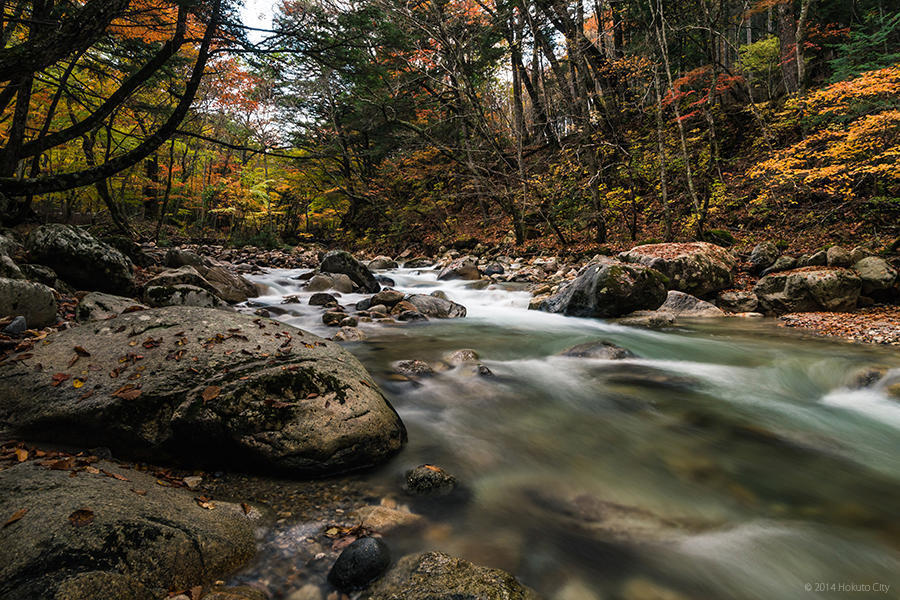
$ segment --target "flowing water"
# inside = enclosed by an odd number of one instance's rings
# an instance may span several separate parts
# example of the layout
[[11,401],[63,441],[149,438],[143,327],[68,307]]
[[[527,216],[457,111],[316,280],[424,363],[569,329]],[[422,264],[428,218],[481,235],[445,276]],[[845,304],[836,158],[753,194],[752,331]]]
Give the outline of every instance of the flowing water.
[[[508,288],[471,289],[468,282],[437,282],[435,271],[386,271],[400,290],[425,294],[438,289],[468,308],[467,318],[398,325],[362,324],[368,340],[346,345],[370,370],[409,429],[409,444],[396,459],[377,471],[353,476],[376,490],[397,489],[404,470],[422,463],[438,464],[465,482],[468,502],[425,510],[431,524],[427,530],[387,536],[395,554],[437,549],[510,572],[548,598],[676,598],[769,599],[875,597],[900,598],[900,402],[887,396],[883,383],[864,389],[850,389],[855,371],[874,366],[900,370],[900,355],[891,350],[804,337],[761,320],[727,319],[657,331],[528,311],[529,293]],[[321,309],[308,306],[296,271],[275,270],[253,279],[269,288],[255,303],[289,311],[276,318],[325,336],[335,332],[321,324]],[[436,360],[461,347],[475,349],[494,376],[483,378],[464,365],[416,383],[392,380],[390,363],[402,359]],[[557,354],[575,344],[603,339],[631,350],[638,358],[614,361],[562,357]],[[298,524],[286,534],[304,537],[315,524]],[[284,295],[300,295],[301,304],[281,304]],[[338,300],[349,306],[364,297],[346,294]]]

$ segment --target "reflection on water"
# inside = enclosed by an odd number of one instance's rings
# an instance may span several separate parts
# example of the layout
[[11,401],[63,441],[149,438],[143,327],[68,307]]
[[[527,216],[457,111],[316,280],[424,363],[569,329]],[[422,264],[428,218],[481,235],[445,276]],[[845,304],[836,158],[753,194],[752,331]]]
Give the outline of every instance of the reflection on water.
[[[434,271],[387,271],[400,290],[428,293],[439,288],[468,309],[468,318],[403,325],[362,324],[369,340],[348,345],[376,377],[409,429],[409,445],[397,459],[378,471],[355,476],[377,489],[394,489],[404,470],[425,462],[439,464],[465,482],[471,499],[466,505],[436,509],[412,505],[430,519],[429,531],[387,536],[397,552],[439,550],[510,571],[548,598],[846,598],[840,587],[806,593],[805,583],[850,583],[891,585],[886,597],[900,597],[900,524],[900,404],[878,384],[866,389],[850,389],[855,371],[875,365],[889,370],[888,377],[900,376],[900,358],[895,351],[803,338],[764,322],[730,319],[660,332],[526,310],[530,294],[506,288],[472,289],[467,282],[437,282]],[[270,291],[254,302],[287,311],[276,318],[326,336],[335,331],[322,325],[320,308],[307,306],[296,271],[275,271],[255,279]],[[417,383],[390,380],[390,363],[402,359],[433,361],[458,348],[474,348],[495,377],[481,377],[460,366]],[[556,356],[567,347],[603,339],[631,350],[638,358],[609,361]],[[301,304],[281,304],[282,296],[300,294]],[[338,300],[352,305],[364,296],[348,294]]]

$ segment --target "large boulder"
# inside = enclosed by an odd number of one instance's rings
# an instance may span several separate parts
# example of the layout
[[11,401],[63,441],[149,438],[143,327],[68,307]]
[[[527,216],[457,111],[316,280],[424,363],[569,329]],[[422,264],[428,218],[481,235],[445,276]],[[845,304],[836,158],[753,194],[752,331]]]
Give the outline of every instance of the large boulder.
[[898,279],[898,272],[888,262],[881,258],[873,256],[863,258],[855,263],[853,268],[862,280],[862,293],[866,295],[890,289]]
[[663,273],[669,280],[669,288],[694,295],[701,296],[731,287],[733,279],[733,272],[736,262],[730,252],[719,246],[704,242],[668,243],[641,245],[619,255],[624,262],[641,264]]
[[76,319],[82,322],[102,320],[112,318],[126,312],[134,312],[150,308],[139,303],[134,299],[97,292],[91,292],[82,298],[75,311]]
[[820,311],[848,311],[855,307],[861,291],[861,279],[855,272],[849,269],[836,267],[805,267],[789,271],[770,274],[759,280],[754,288],[761,309],[766,312],[782,313]]
[[453,261],[441,270],[438,276],[437,280],[451,280],[455,279],[472,280],[477,280],[481,278],[481,272],[478,267],[478,263],[477,258],[470,256],[464,256]]
[[398,268],[398,263],[391,258],[387,256],[379,256],[372,260],[368,264],[368,268],[374,270],[379,270],[394,269]]
[[537,594],[517,581],[512,575],[501,570],[484,567],[439,552],[430,552],[404,557],[383,577],[370,587],[366,596],[369,600],[465,600],[538,600]]
[[407,437],[402,423],[362,365],[338,345],[280,322],[216,309],[173,307],[132,313],[52,334],[25,359],[0,366],[0,426],[25,439],[43,439],[85,447],[107,446],[120,455],[143,459],[281,471],[296,475],[323,475],[379,464],[398,451]]
[[200,270],[202,277],[214,288],[215,295],[228,302],[235,303],[243,302],[252,297],[257,297],[259,294],[254,284],[240,275],[233,272],[221,266],[214,266]]
[[756,310],[758,305],[758,299],[755,293],[751,291],[732,290],[728,291],[720,292],[717,297],[717,305],[724,310],[733,313],[741,313],[752,312]]
[[186,284],[177,284],[169,286],[150,286],[145,288],[143,297],[145,302],[153,307],[186,306],[208,308],[220,308],[228,306],[223,300],[204,288]]
[[673,290],[669,291],[665,302],[659,307],[658,311],[668,313],[677,318],[700,318],[721,317],[725,316],[724,311],[710,303],[685,293]]
[[0,277],[11,279],[23,279],[24,275],[18,265],[7,255],[0,254]]
[[414,294],[407,297],[406,301],[413,305],[418,312],[428,317],[441,319],[465,317],[467,313],[466,308],[462,305],[446,299],[430,295]]
[[178,268],[166,270],[158,274],[146,282],[144,286],[145,289],[153,287],[168,287],[178,285],[189,285],[205,289],[210,292],[214,293],[215,289],[200,273],[194,266],[183,266]]
[[58,224],[51,224],[36,228],[28,238],[26,248],[32,261],[50,267],[65,281],[77,288],[123,295],[129,295],[133,288],[133,266],[131,261],[118,250],[98,240],[86,232],[76,227]]
[[775,244],[770,241],[766,241],[759,244],[752,249],[749,259],[751,267],[751,271],[755,273],[759,273],[773,265],[780,255],[780,252]]
[[0,528],[0,598],[42,600],[154,600],[165,597],[169,590],[209,585],[227,576],[255,555],[254,520],[260,513],[253,508],[248,516],[238,504],[198,501],[186,490],[158,484],[155,476],[91,457],[61,458],[30,460],[0,472],[0,522],[17,515],[21,517]]
[[319,270],[324,273],[340,273],[346,275],[360,288],[364,291],[370,293],[376,293],[382,288],[371,271],[354,258],[350,253],[340,250],[336,250],[327,253],[324,257],[320,265]]
[[652,310],[658,308],[666,299],[666,278],[656,270],[639,264],[628,264],[610,260],[586,266],[576,279],[566,284],[554,295],[543,301],[538,307],[541,311],[566,314],[570,316],[608,318],[618,317],[639,310]]
[[0,278],[0,316],[24,316],[29,327],[43,327],[55,323],[57,311],[57,303],[52,289],[42,284],[20,279]]

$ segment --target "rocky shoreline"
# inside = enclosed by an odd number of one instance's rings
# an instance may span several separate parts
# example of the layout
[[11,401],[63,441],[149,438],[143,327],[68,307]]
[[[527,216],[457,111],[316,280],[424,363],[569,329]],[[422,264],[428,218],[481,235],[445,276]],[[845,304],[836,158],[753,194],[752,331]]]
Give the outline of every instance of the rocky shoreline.
[[[431,464],[410,470],[403,488],[374,490],[347,480],[301,481],[377,466],[398,453],[407,439],[404,425],[362,365],[336,342],[365,340],[360,323],[402,324],[465,317],[466,308],[437,292],[429,295],[400,293],[382,271],[397,268],[435,270],[439,281],[462,280],[475,287],[518,286],[532,293],[531,309],[573,316],[617,320],[624,325],[661,328],[696,319],[779,317],[787,327],[806,327],[869,343],[900,344],[898,258],[836,247],[796,258],[784,255],[772,244],[761,244],[745,255],[706,242],[641,245],[613,256],[567,259],[559,256],[516,258],[479,244],[465,251],[446,249],[437,256],[359,257],[314,246],[281,251],[196,246],[165,249],[118,240],[100,241],[79,228],[51,224],[37,228],[23,241],[8,233],[0,235],[0,480],[0,598],[146,599],[170,596],[185,600],[260,600],[266,593],[250,588],[222,588],[223,581],[255,556],[255,537],[298,521],[323,523],[300,553],[313,578],[291,600],[314,600],[362,590],[371,598],[537,597],[508,574],[434,552],[399,558],[377,539],[395,529],[433,527],[423,516],[407,507],[412,498],[457,494],[457,480]],[[233,303],[252,305],[258,290],[243,275],[274,267],[310,270],[301,276],[324,325],[335,331],[330,341],[271,319],[275,307],[257,307],[255,316],[234,311]],[[473,351],[461,349],[434,365],[414,360],[395,363],[396,377],[414,381],[447,367],[470,366],[480,377],[492,375]],[[627,350],[607,344],[571,348],[569,356],[626,358]],[[366,294],[362,302],[341,303],[347,293]],[[284,296],[284,305],[300,302],[297,296]]]

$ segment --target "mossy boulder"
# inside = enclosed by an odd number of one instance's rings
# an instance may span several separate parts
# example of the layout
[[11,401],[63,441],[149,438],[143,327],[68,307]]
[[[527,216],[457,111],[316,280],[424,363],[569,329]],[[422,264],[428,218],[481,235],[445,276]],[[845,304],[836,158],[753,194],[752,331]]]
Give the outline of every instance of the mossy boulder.
[[729,251],[719,246],[704,242],[691,243],[665,243],[641,245],[619,255],[623,262],[640,264],[657,270],[665,275],[669,280],[669,288],[697,296],[702,296],[731,287],[736,261]]
[[169,307],[132,313],[52,334],[32,350],[28,358],[0,366],[0,426],[25,439],[41,439],[83,447],[107,446],[120,456],[191,464],[279,471],[297,475],[325,475],[379,464],[398,451],[407,438],[402,422],[362,365],[339,345],[276,321],[213,309],[186,307]]
[[51,268],[66,282],[79,289],[125,295],[129,295],[133,289],[133,264],[125,255],[111,246],[100,241],[85,231],[73,226],[58,224],[51,224],[36,228],[27,239],[26,248],[31,261]]
[[766,312],[775,313],[822,311],[848,311],[855,307],[861,291],[862,281],[858,274],[850,269],[838,267],[805,267],[788,271],[769,274],[758,281],[754,288],[761,309]]
[[655,310],[666,300],[666,277],[654,269],[638,264],[628,264],[616,261],[605,260],[588,266],[572,281],[563,286],[556,294],[548,298],[539,305],[539,309],[546,312],[557,313],[580,317],[613,318],[641,310]]
[[382,578],[372,585],[363,597],[373,600],[458,600],[467,599],[490,600],[538,600],[539,596],[534,591],[518,582],[514,576],[504,571],[476,565],[465,560],[437,552],[406,556]]
[[239,505],[216,501],[203,507],[184,489],[160,486],[152,475],[88,457],[77,459],[30,460],[0,472],[0,521],[6,522],[13,514],[21,517],[0,529],[0,598],[42,600],[153,600],[164,597],[170,589],[185,589],[222,579],[251,559],[255,552],[254,529],[259,512],[252,509],[247,515]]

